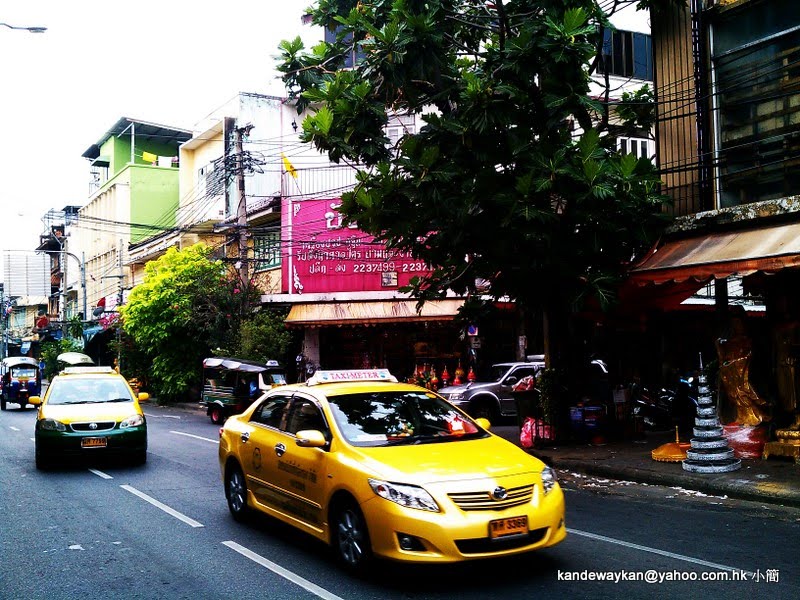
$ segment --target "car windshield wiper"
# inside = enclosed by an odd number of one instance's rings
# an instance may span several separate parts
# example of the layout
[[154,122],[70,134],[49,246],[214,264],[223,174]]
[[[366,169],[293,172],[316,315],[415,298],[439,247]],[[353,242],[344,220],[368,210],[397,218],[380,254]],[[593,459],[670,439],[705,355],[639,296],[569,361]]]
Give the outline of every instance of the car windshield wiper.
[[132,398],[127,398],[121,397],[119,398],[115,398],[107,400],[107,402],[132,402]]

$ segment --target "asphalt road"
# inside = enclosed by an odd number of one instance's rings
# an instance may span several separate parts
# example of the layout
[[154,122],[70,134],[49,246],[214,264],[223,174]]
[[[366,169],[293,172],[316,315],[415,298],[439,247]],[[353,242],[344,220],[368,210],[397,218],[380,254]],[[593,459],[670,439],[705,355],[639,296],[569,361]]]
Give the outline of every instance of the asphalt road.
[[799,598],[800,511],[698,496],[655,486],[633,486],[564,473],[569,533],[567,540],[555,548],[511,559],[431,567],[382,564],[361,580],[337,569],[325,546],[265,517],[242,526],[229,517],[216,458],[218,428],[199,412],[147,405],[149,433],[148,462],[140,467],[111,463],[77,464],[41,473],[35,469],[33,436],[34,410],[19,411],[13,406],[0,417],[0,599],[184,598],[188,599],[421,598],[442,599],[529,598],[543,595],[573,598],[661,598],[690,597],[741,598],[746,595],[775,598]]

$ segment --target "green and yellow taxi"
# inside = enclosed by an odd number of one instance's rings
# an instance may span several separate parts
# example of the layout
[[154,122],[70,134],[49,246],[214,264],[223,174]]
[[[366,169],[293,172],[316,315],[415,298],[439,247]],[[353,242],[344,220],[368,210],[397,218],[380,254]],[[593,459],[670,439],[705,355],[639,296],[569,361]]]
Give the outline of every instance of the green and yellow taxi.
[[445,563],[523,553],[557,544],[566,537],[564,497],[553,470],[517,446],[490,433],[487,419],[474,419],[428,389],[398,382],[386,369],[345,371],[318,371],[307,382],[271,389],[241,414],[231,417],[220,430],[219,460],[229,511],[239,521],[255,510],[269,515],[329,544],[338,560],[348,569],[361,570],[375,557],[408,562]]
[[37,469],[49,468],[58,460],[74,458],[93,458],[112,455],[125,455],[140,465],[146,461],[147,441],[147,423],[139,402],[150,398],[146,393],[135,394],[124,377],[110,367],[65,367],[49,384],[43,398],[36,396],[30,398],[29,402],[38,407],[35,431],[35,457]]

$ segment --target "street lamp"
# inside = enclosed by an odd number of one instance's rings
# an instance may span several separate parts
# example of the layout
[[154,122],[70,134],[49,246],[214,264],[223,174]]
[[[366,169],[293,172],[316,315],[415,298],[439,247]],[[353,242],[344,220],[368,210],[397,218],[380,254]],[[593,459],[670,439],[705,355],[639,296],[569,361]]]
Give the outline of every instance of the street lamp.
[[14,26],[4,22],[0,22],[0,26],[4,26],[10,29],[17,30],[23,30],[27,31],[31,33],[44,33],[48,29],[45,27],[41,27],[35,26],[31,27],[19,26]]

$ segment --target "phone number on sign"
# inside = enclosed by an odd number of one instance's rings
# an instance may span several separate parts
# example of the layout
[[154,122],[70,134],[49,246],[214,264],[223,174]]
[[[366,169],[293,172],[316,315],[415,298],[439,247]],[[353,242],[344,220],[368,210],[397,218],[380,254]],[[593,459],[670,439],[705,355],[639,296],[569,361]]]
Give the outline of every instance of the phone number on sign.
[[415,263],[404,263],[397,265],[393,262],[387,263],[377,263],[373,264],[365,263],[360,263],[353,265],[353,273],[377,273],[392,272],[409,273],[422,272],[428,270],[427,266],[423,263],[419,262]]

